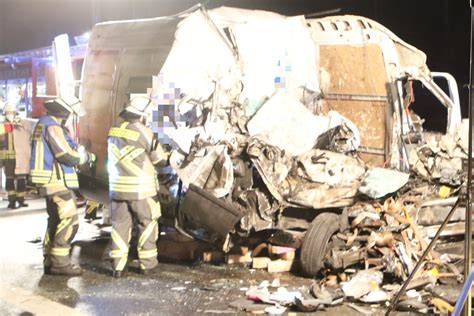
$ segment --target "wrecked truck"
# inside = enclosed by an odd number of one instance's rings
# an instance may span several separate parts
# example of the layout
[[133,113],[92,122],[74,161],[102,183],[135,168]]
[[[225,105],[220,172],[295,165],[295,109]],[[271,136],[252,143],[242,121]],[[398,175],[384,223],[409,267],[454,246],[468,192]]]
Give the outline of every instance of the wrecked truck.
[[[430,72],[426,64],[426,55],[375,21],[359,16],[344,15],[307,19],[303,16],[286,17],[275,13],[223,7],[211,10],[198,6],[177,15],[148,19],[99,23],[92,29],[82,73],[81,95],[86,115],[80,119],[79,141],[98,156],[97,167],[80,173],[81,190],[90,198],[107,204],[107,135],[109,128],[119,120],[118,114],[132,97],[147,94],[153,101],[148,122],[163,144],[171,150],[170,167],[158,170],[163,217],[160,221],[196,238],[213,243],[228,251],[236,239],[263,231],[290,235],[307,231],[301,246],[301,264],[304,274],[315,275],[323,266],[331,236],[348,224],[343,209],[354,204],[363,191],[374,199],[392,193],[405,183],[411,170],[410,153],[425,143],[422,119],[409,109],[415,95],[411,84],[417,81],[438,100],[436,105],[446,109],[446,135],[454,134],[461,118],[456,82],[450,74]],[[395,174],[383,173],[383,177],[402,179],[398,186],[370,194],[372,188],[361,189],[369,171],[378,168]],[[435,80],[443,80],[448,89],[442,90]]]

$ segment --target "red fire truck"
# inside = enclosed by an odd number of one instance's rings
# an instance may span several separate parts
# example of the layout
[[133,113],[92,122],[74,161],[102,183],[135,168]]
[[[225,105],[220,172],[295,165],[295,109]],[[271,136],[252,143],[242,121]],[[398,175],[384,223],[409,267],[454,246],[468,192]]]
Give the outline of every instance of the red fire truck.
[[[9,54],[0,55],[0,101],[4,101],[8,100],[14,102],[19,105],[19,111],[23,117],[39,118],[44,112],[43,102],[56,97],[57,90],[55,76],[55,72],[52,47],[45,47],[32,50],[17,52]],[[71,51],[74,79],[79,82],[81,75],[82,66],[87,46],[87,42],[80,40],[80,45],[72,46]]]

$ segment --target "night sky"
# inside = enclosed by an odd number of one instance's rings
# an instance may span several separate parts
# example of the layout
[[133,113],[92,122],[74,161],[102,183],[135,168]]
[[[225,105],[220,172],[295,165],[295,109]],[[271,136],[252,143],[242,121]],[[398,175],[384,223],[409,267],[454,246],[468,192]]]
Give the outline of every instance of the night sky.
[[361,15],[374,19],[388,28],[404,40],[425,52],[428,56],[428,65],[431,70],[451,72],[459,83],[463,116],[467,115],[467,86],[469,79],[469,63],[470,15],[469,0],[314,0],[310,1],[296,0],[229,0],[219,1],[215,0],[203,1],[179,0],[0,0],[0,54],[46,46],[50,45],[54,36],[65,32],[71,36],[78,35],[89,30],[93,24],[103,21],[152,17],[173,14],[188,8],[199,2],[205,2],[207,8],[226,6],[268,10],[287,15],[295,15],[341,8],[340,14],[352,14]]

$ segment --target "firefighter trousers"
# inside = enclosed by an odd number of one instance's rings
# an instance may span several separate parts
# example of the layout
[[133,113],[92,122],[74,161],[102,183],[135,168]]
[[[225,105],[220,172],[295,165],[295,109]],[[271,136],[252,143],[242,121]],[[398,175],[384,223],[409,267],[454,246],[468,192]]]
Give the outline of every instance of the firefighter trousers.
[[137,248],[140,265],[140,269],[144,270],[151,269],[157,266],[158,262],[157,257],[157,247],[156,243],[158,236],[158,225],[157,220],[161,214],[160,204],[152,198],[148,198],[141,200],[122,201],[114,200],[111,201],[112,228],[110,253],[113,269],[120,272],[124,269],[127,262],[133,222],[135,221],[138,238]]
[[63,191],[55,194],[46,196],[46,201],[48,217],[48,224],[44,240],[43,248],[44,262],[44,267],[64,267],[70,265],[70,245],[77,232],[79,224],[78,216],[73,191]]
[[[8,200],[10,204],[14,203],[17,201],[21,204],[23,204],[25,200],[26,190],[26,179],[27,175],[23,174],[17,175],[15,174],[16,162],[14,159],[4,160],[5,173],[6,179],[6,188],[8,196]],[[16,181],[16,186],[14,185]]]

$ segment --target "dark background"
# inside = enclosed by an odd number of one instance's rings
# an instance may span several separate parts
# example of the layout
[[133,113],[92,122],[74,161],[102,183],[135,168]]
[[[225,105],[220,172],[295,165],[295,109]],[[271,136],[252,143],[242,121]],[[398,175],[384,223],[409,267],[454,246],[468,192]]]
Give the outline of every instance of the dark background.
[[388,28],[405,41],[424,51],[428,57],[428,65],[431,70],[444,71],[453,74],[459,84],[463,116],[467,115],[469,68],[470,13],[469,0],[304,0],[222,0],[197,1],[185,0],[0,0],[0,54],[42,47],[50,45],[54,36],[65,32],[72,36],[87,32],[95,23],[111,20],[145,18],[173,14],[186,9],[199,2],[205,2],[207,8],[226,6],[269,10],[288,15],[304,14],[340,8],[339,14],[350,14],[361,15],[374,19]]

